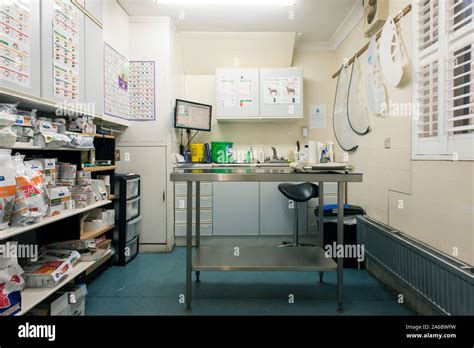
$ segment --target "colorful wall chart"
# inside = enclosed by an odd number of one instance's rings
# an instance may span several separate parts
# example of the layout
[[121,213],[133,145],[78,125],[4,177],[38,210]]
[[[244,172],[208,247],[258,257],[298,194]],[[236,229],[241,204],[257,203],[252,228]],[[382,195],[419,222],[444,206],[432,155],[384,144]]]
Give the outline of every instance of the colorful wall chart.
[[10,1],[2,1],[0,4],[0,80],[5,80],[18,85],[28,87],[30,84],[30,26],[30,0],[14,0]]
[[79,99],[79,32],[78,11],[70,0],[54,0],[53,5],[53,73],[54,96],[69,99],[75,101]]
[[129,81],[129,73],[130,65],[128,60],[117,52],[109,45],[105,43],[104,48],[104,113],[111,116],[129,119],[130,115]]
[[129,119],[139,121],[155,120],[155,62],[151,61],[132,61],[130,64],[130,89],[129,93],[130,99],[130,114]]

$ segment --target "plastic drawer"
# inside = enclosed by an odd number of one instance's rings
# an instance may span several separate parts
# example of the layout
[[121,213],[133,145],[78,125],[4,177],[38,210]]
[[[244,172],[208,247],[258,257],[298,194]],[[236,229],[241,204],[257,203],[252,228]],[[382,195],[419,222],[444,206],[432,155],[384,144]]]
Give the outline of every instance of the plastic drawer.
[[[141,224],[142,218],[140,215],[139,217],[130,221],[126,223],[125,240],[127,242],[140,235],[141,231]],[[119,239],[119,230],[117,226],[114,232],[114,241],[118,241]]]
[[[201,224],[200,233],[201,236],[212,236],[213,234],[213,225],[211,224],[207,224],[203,223],[205,224]],[[176,225],[175,223],[175,236],[186,236],[186,224],[177,223]],[[193,224],[193,227],[192,232],[194,236],[195,234],[195,224]]]
[[[203,196],[208,196],[212,195],[212,183],[205,182],[201,182],[200,187],[200,195]],[[180,182],[175,184],[175,195],[178,196],[186,196],[187,194],[187,183]],[[196,194],[195,183],[193,183],[193,197]]]
[[[187,219],[187,211],[185,210],[176,210],[175,213],[175,223],[186,223]],[[201,217],[201,222],[212,222],[213,218],[212,214],[212,210],[201,210],[200,219]],[[194,210],[193,211],[193,222],[195,222],[196,216],[196,214]]]
[[[133,239],[127,243],[125,245],[125,263],[127,263],[132,259],[135,257],[138,252],[138,236]],[[119,258],[118,257],[118,252],[120,252],[118,248],[118,244],[115,244],[114,246],[116,250],[116,254],[114,256],[114,261],[117,262]]]
[[[132,179],[126,180],[126,198],[127,200],[138,197],[140,194],[140,178],[136,178]],[[120,197],[121,194],[120,189],[120,185],[121,181],[116,179],[115,184],[115,193],[116,197]]]
[[[140,214],[140,198],[136,198],[126,202],[126,221],[137,218]],[[116,212],[120,211],[119,208],[119,201],[115,200],[114,205]],[[116,221],[119,217],[119,214],[116,213]]]
[[[175,200],[175,209],[186,209],[187,203],[187,199],[184,197],[176,197]],[[200,200],[201,204],[201,208],[212,208],[212,197],[201,197]],[[195,207],[195,199],[193,199],[193,207]]]

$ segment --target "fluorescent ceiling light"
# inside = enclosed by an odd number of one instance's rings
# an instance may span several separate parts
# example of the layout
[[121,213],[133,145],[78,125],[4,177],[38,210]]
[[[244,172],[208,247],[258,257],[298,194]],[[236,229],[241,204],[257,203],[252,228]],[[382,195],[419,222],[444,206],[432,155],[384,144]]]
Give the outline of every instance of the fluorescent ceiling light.
[[154,0],[157,4],[180,5],[184,4],[189,5],[213,5],[236,6],[295,6],[295,0]]

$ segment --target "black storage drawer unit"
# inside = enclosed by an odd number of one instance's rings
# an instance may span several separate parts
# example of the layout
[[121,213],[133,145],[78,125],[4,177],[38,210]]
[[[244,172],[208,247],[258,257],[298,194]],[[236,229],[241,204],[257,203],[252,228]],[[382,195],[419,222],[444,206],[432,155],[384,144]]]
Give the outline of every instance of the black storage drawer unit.
[[[337,244],[337,214],[338,210],[337,205],[324,205],[324,227],[323,246],[331,245],[332,246]],[[357,225],[355,224],[349,225],[344,223],[344,233],[343,244],[348,245],[357,246]],[[356,215],[365,215],[364,209],[358,206],[350,205],[344,205],[344,216],[345,220],[349,218],[355,218]],[[344,258],[344,268],[358,268],[358,261],[356,257],[354,258]],[[314,212],[318,221],[318,208],[316,208]],[[335,262],[337,258],[333,258]]]
[[114,239],[113,243],[116,253],[114,257],[115,265],[124,266],[135,258],[139,251],[139,238],[141,230],[140,199],[140,189],[141,179],[139,175],[135,174],[115,174],[115,192],[116,198],[114,202],[116,221],[116,228],[114,232]]

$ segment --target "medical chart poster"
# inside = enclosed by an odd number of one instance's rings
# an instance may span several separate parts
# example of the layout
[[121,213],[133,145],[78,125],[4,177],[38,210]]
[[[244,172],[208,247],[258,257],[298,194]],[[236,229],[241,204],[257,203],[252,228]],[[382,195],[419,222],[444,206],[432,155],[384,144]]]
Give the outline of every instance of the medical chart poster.
[[31,9],[30,4],[30,0],[14,0],[10,1],[2,1],[0,4],[0,80],[4,80],[17,85],[25,87],[30,87],[30,57],[31,51],[30,34],[31,22],[30,15]]
[[109,45],[104,42],[104,114],[111,116],[127,119],[128,120],[130,116],[129,76],[130,64],[128,60]]
[[309,128],[312,129],[326,129],[327,127],[327,112],[326,114],[327,106],[324,104],[319,104],[317,105],[310,105],[310,113]]
[[130,115],[129,119],[133,121],[154,121],[156,116],[155,109],[155,61],[132,61],[130,64],[130,80],[129,85],[130,107]]
[[263,87],[264,97],[264,104],[297,104],[301,103],[301,78],[297,77],[269,77],[264,79]]
[[79,99],[79,18],[78,9],[72,4],[71,0],[54,0],[53,5],[53,66],[53,77],[54,95],[61,98],[69,99],[75,101]]

